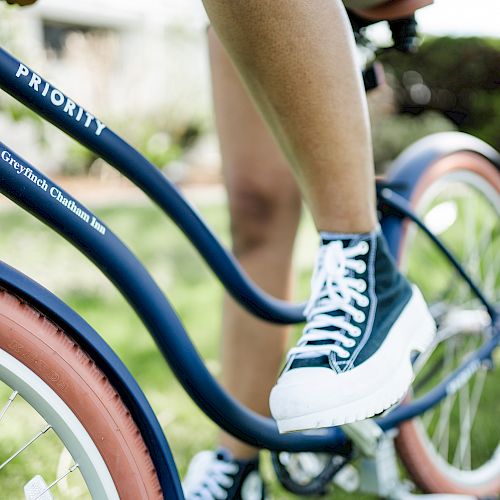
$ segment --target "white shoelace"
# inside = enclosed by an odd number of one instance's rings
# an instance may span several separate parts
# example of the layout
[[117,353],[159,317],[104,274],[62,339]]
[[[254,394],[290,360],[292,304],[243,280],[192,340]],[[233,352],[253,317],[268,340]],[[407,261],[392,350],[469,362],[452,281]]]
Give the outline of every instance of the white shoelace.
[[[356,246],[344,248],[341,241],[333,241],[321,246],[311,284],[311,295],[304,312],[307,320],[307,324],[297,346],[289,351],[289,359],[298,357],[305,358],[328,355],[333,351],[343,358],[347,358],[350,354],[344,347],[350,348],[355,346],[356,342],[355,338],[359,337],[362,332],[360,328],[345,320],[345,315],[330,315],[336,311],[342,311],[350,315],[356,323],[362,323],[365,319],[365,314],[354,305],[365,307],[369,304],[369,300],[363,293],[367,287],[366,281],[348,276],[350,269],[359,274],[366,270],[366,265],[364,261],[355,257],[366,254],[369,250],[367,241],[360,241]],[[322,344],[310,344],[311,341],[329,341]],[[350,337],[346,336],[341,330],[348,333]],[[330,326],[339,330],[329,330]]]
[[219,460],[214,452],[209,451],[205,451],[196,455],[191,464],[183,484],[184,492],[187,500],[195,499],[208,500],[225,500],[227,496],[226,488],[230,488],[234,481],[232,475],[236,474],[239,469],[236,464]]

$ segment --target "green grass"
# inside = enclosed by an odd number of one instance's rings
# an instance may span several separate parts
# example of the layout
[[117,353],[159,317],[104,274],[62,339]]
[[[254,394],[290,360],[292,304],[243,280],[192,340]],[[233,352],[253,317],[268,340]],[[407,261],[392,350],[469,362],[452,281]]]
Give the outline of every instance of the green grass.
[[[123,299],[95,267],[59,237],[40,223],[16,208],[0,211],[2,234],[0,241],[0,258],[37,280],[59,296],[87,320],[104,338],[118,354],[142,387],[155,411],[171,445],[180,473],[184,473],[191,457],[199,450],[216,446],[217,429],[188,398],[157,351],[153,342],[140,321]],[[98,215],[124,240],[151,272],[171,301],[212,373],[217,376],[221,371],[218,356],[221,317],[220,308],[223,291],[218,282],[183,236],[156,208],[149,206],[133,207],[115,206],[97,210]],[[302,225],[296,251],[296,268],[299,296],[303,298],[307,293],[309,267],[317,241],[310,222],[307,218]],[[224,242],[228,243],[228,224],[226,207],[217,205],[199,207],[202,215]],[[14,491],[9,489],[15,478],[31,478],[38,469],[41,461],[36,457],[29,463],[20,461],[7,484],[2,480],[0,486],[2,497],[16,498]],[[273,478],[267,453],[264,457],[264,473],[271,486],[274,499],[291,499],[296,497],[285,492]],[[368,499],[373,497],[359,494],[349,495],[335,488],[335,499],[349,498]],[[0,438],[0,460],[8,455],[9,443]],[[23,420],[19,412],[12,421]]]
[[[217,428],[191,401],[170,371],[141,322],[125,301],[95,267],[60,237],[16,207],[0,213],[2,236],[0,240],[0,258],[36,280],[55,293],[80,314],[95,328],[119,355],[145,392],[165,431],[181,474],[185,472],[190,459],[197,451],[216,446]],[[114,206],[96,211],[112,230],[121,237],[147,267],[171,301],[195,344],[213,374],[218,375],[220,371],[219,354],[222,290],[221,286],[182,234],[153,206],[133,207]],[[304,263],[309,261],[318,239],[306,237],[313,232],[309,221],[305,221],[296,255],[300,292],[304,298],[308,285],[308,270]],[[226,244],[228,243],[228,221],[225,206],[201,206],[201,211],[211,227]],[[40,460],[36,454],[30,457],[31,464],[19,459],[17,466],[8,466],[16,471],[7,482],[15,484],[15,478],[31,478],[39,470]],[[264,458],[264,471],[272,486],[275,498],[295,498],[288,495],[273,481],[269,457]],[[4,443],[0,446],[1,458],[8,455],[14,444]],[[15,498],[14,490],[2,481],[0,488],[4,494],[10,490],[9,498]],[[32,435],[37,427],[32,423],[24,429],[26,436]],[[12,416],[12,421],[21,422],[23,410]]]

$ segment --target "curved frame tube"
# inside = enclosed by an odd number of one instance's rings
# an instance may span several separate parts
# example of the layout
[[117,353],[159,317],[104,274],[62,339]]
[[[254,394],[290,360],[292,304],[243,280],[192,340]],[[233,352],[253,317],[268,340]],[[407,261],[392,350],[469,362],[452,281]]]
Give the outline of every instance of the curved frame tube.
[[286,324],[302,322],[304,305],[293,305],[273,297],[263,291],[252,282],[232,255],[220,243],[195,210],[185,199],[175,186],[153,165],[137,151],[80,106],[25,65],[0,48],[0,87],[19,101],[105,160],[136,185],[168,215],[185,234],[231,295],[244,307],[252,313],[272,322]]
[[[333,429],[321,436],[300,434],[280,435],[274,421],[250,411],[227,394],[219,385],[208,371],[167,299],[144,267],[123,243],[92,212],[72,198],[67,192],[0,142],[0,191],[16,203],[60,234],[85,255],[110,279],[136,312],[151,334],[174,373],[190,396],[210,418],[227,431],[242,440],[257,446],[270,449],[295,451],[332,449],[337,443],[343,441],[343,433],[338,429]],[[29,172],[29,177],[17,172]],[[32,182],[35,177],[39,183]]]

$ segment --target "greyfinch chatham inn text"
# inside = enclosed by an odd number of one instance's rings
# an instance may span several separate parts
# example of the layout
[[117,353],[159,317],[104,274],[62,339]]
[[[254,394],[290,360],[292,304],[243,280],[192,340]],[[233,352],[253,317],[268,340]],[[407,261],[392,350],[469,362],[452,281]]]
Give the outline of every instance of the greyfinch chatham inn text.
[[95,217],[79,207],[77,203],[73,200],[64,196],[63,192],[56,186],[50,186],[46,179],[40,176],[29,167],[23,165],[13,157],[13,155],[7,150],[3,150],[0,154],[0,158],[14,169],[18,175],[22,175],[34,184],[33,185],[46,192],[56,201],[62,205],[80,219],[85,222],[102,235],[106,235],[106,229]]
[[35,92],[40,93],[44,97],[49,96],[50,103],[54,106],[61,109],[65,113],[76,121],[82,123],[85,128],[94,130],[96,136],[100,136],[102,132],[106,127],[100,120],[83,109],[83,108],[67,97],[61,92],[42,79],[39,75],[33,72],[27,67],[20,63],[15,76],[20,79],[24,79],[30,88]]

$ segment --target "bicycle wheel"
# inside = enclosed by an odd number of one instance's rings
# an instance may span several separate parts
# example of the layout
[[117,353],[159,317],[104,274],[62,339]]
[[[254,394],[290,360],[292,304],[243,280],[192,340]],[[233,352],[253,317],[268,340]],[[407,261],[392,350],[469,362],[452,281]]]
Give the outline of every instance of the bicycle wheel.
[[4,290],[0,290],[0,399],[0,487],[3,498],[19,498],[47,500],[53,498],[137,499],[163,498],[156,471],[146,446],[138,429],[124,404],[104,374],[81,348],[57,326],[31,306]]
[[[500,493],[500,353],[498,348],[494,353],[492,367],[482,367],[461,387],[451,393],[438,405],[419,417],[401,425],[397,443],[399,454],[409,473],[419,487],[426,492],[460,493],[478,495],[495,495]],[[452,153],[430,165],[419,180],[411,200],[414,209],[433,232],[437,234],[470,274],[490,301],[499,303],[500,233],[499,223],[500,205],[500,174],[497,168],[482,156],[471,152]],[[417,397],[427,392],[454,369],[491,334],[491,318],[463,280],[421,231],[409,223],[405,229],[400,248],[400,266],[409,278],[419,286],[427,300],[438,325],[436,348],[420,368],[416,367],[417,374],[413,387],[413,397]]]

